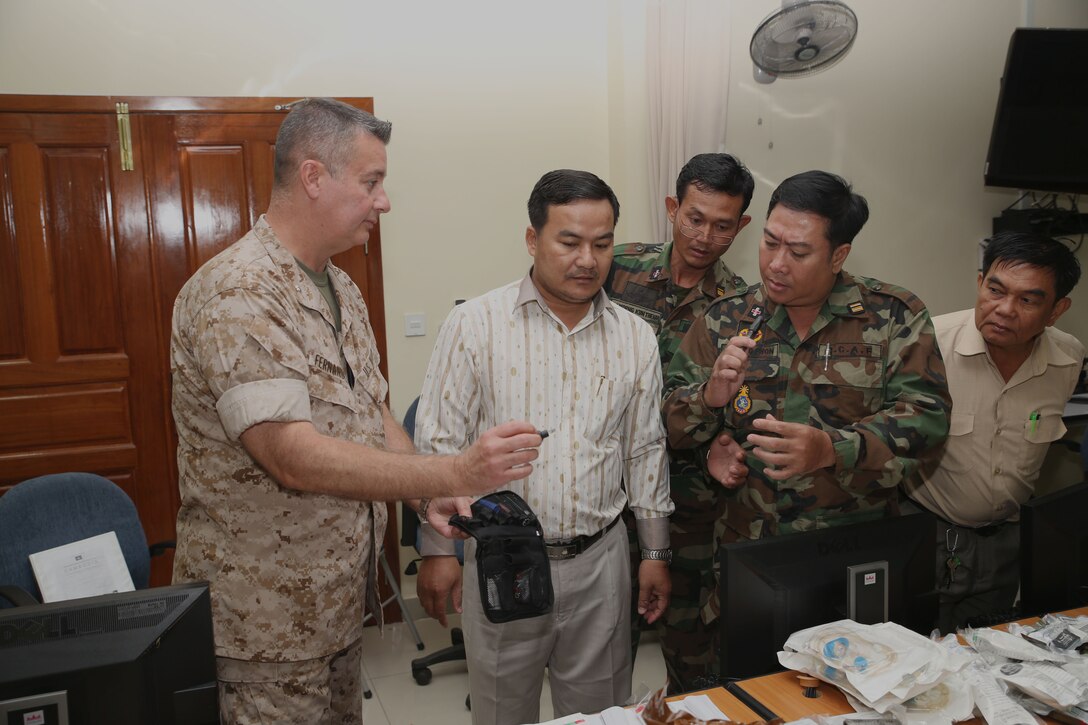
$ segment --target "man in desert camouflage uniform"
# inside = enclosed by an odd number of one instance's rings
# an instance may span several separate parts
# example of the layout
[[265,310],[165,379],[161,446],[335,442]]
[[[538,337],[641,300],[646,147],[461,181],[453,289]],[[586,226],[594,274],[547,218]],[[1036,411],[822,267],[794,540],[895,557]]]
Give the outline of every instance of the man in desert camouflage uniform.
[[[647,321],[656,332],[663,374],[693,321],[701,317],[710,301],[731,291],[745,289],[745,280],[732,272],[721,258],[751,218],[745,212],[751,201],[755,184],[749,171],[732,155],[721,153],[696,154],[681,170],[676,183],[676,195],[665,197],[666,214],[672,225],[672,242],[665,244],[627,244],[616,247],[605,290],[612,300]],[[672,694],[707,687],[717,651],[706,646],[708,637],[716,637],[716,630],[705,632],[699,613],[713,586],[713,528],[724,509],[725,498],[720,484],[707,478],[690,450],[670,450],[670,493],[676,508],[670,519],[670,534],[674,555],[670,568],[673,595],[669,608],[657,624]],[[637,649],[640,617],[632,615],[632,646]],[[633,571],[639,566],[637,540],[632,539]]]
[[[711,475],[719,475],[724,442],[733,437],[747,452],[748,476],[729,504],[715,534],[724,542],[753,539],[897,515],[897,485],[935,452],[948,434],[950,405],[943,364],[928,311],[920,300],[906,289],[846,273],[842,268],[854,237],[868,219],[868,205],[841,177],[812,170],[785,180],[772,195],[758,257],[762,284],[717,299],[686,336],[670,365],[663,413],[672,446],[697,449],[705,455]],[[706,620],[718,617],[716,595],[703,613]],[[758,317],[764,321],[752,340],[747,336]]]
[[[383,403],[387,389],[362,295],[346,274],[328,262],[330,256],[364,243],[389,202],[383,187],[390,125],[361,110],[325,98],[297,104],[276,136],[274,193],[268,211],[247,235],[203,266],[181,290],[174,309],[171,351],[181,506],[178,516],[174,581],[209,580],[212,600],[221,718],[223,723],[361,723],[361,647],[363,603],[387,520],[383,501],[418,496],[441,496],[487,491],[529,474],[538,437],[529,423],[509,423],[487,432],[461,456],[411,456],[412,444]],[[450,499],[440,499],[426,511],[432,525],[449,535],[448,516],[457,510]]]

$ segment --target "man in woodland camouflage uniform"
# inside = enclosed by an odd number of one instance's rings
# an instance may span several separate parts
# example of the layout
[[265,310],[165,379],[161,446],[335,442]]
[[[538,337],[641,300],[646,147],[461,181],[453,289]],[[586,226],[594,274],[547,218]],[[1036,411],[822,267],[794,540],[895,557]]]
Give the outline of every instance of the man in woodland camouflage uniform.
[[[724,542],[753,539],[897,515],[897,485],[936,452],[948,433],[951,402],[931,319],[922,301],[905,289],[842,271],[853,239],[868,218],[868,204],[843,179],[819,170],[787,178],[772,195],[758,257],[762,284],[717,299],[686,336],[670,365],[663,413],[672,446],[696,449],[706,455],[709,473],[720,476],[722,463],[733,464],[722,443],[735,438],[748,453],[748,477],[735,493],[715,533]],[[708,621],[718,617],[717,595],[703,614]],[[764,321],[752,340],[747,336],[758,317]]]
[[[390,125],[360,110],[325,98],[296,104],[281,126],[275,145],[275,182],[269,210],[247,235],[204,265],[182,289],[175,304],[171,350],[181,506],[178,516],[174,581],[210,581],[222,723],[361,723],[361,646],[364,592],[373,592],[373,573],[386,521],[384,500],[485,492],[530,474],[540,438],[528,422],[510,422],[486,432],[460,456],[412,456],[412,443],[383,402],[387,389],[363,298],[351,279],[328,261],[330,256],[366,242],[380,215],[390,209],[383,185]],[[446,497],[424,507],[431,525],[450,536],[448,518],[458,507]]]
[[[716,153],[695,155],[682,169],[676,181],[676,195],[665,197],[666,214],[672,225],[672,242],[665,244],[626,244],[616,248],[605,290],[613,301],[649,322],[657,336],[663,374],[693,321],[701,317],[710,301],[731,291],[745,289],[745,282],[720,259],[751,218],[745,212],[752,199],[754,182],[748,170],[732,155]],[[708,599],[713,585],[713,530],[725,502],[720,483],[708,480],[691,450],[670,450],[670,491],[676,509],[670,518],[670,534],[674,557],[670,567],[672,600],[658,627],[672,694],[706,687],[717,656],[715,648],[709,650],[705,643],[717,632],[705,632],[699,612]],[[637,649],[640,617],[632,615],[632,646]],[[637,540],[631,540],[635,571],[639,564]]]

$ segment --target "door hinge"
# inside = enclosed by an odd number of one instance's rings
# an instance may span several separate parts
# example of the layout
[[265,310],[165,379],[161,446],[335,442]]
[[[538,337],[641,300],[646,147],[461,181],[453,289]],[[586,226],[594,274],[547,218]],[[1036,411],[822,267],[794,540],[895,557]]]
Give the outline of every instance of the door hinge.
[[121,165],[121,171],[134,171],[134,166],[130,121],[128,104],[124,102],[117,102],[116,107],[120,147]]

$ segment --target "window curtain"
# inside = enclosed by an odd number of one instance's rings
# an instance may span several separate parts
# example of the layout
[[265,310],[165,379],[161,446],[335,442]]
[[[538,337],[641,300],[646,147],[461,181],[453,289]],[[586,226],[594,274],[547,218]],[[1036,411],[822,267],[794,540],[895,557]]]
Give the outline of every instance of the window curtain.
[[647,48],[647,96],[649,107],[649,186],[652,229],[660,242],[669,239],[669,226],[664,206],[665,196],[675,193],[675,180],[682,167],[694,154],[725,151],[730,55],[730,0],[648,0],[646,36]]

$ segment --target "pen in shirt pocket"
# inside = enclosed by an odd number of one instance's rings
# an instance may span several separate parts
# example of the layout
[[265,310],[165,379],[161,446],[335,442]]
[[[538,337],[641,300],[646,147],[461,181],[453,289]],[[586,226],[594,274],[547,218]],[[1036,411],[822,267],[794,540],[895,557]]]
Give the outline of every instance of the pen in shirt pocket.
[[1029,416],[1028,420],[1030,424],[1030,432],[1033,436],[1036,432],[1040,415],[1038,411],[1033,411]]

